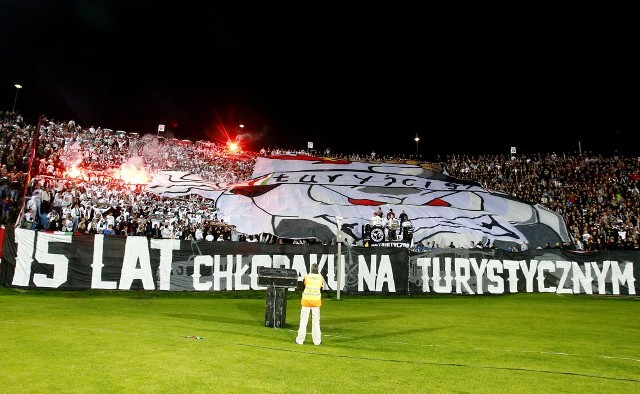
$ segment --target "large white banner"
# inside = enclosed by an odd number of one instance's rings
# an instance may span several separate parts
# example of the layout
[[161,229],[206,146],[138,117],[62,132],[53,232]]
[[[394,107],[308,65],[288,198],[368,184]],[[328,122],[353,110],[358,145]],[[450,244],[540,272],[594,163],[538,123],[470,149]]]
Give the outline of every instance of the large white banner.
[[504,248],[512,245],[518,247],[525,242],[533,248],[539,245],[571,242],[564,220],[560,215],[538,204],[530,204],[500,193],[488,191],[477,183],[463,181],[426,167],[408,164],[354,162],[300,155],[296,156],[258,157],[252,179],[236,184],[206,182],[200,177],[186,172],[166,171],[158,173],[147,187],[148,191],[167,197],[197,194],[213,199],[221,217],[228,223],[234,224],[239,232],[246,234],[270,233],[285,238],[316,238],[323,241],[334,240],[337,235],[336,217],[343,217],[342,230],[351,241],[365,238],[365,226],[370,223],[374,210],[381,208],[385,214],[392,208],[397,218],[404,210],[408,217],[413,242],[434,242],[441,247],[447,247],[452,243],[458,247],[468,247],[472,244],[498,243]]

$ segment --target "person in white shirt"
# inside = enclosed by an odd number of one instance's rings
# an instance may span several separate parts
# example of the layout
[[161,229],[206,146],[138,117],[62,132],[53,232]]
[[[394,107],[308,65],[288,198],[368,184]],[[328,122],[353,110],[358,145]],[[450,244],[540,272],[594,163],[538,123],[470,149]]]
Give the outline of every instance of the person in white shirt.
[[63,204],[62,193],[58,191],[55,194],[53,201],[53,209],[59,213],[60,215],[62,212],[62,208]]
[[373,216],[370,221],[370,225],[373,227],[379,227],[383,225],[383,218],[380,216],[375,212],[374,212]]
[[87,223],[87,232],[91,234],[97,234],[98,232],[98,218],[96,217],[95,216],[92,220]]
[[77,229],[81,212],[79,206],[80,205],[76,202],[70,210],[70,212],[73,228],[74,230]]
[[69,189],[65,189],[62,194],[62,207],[63,209],[67,208],[67,209],[71,207],[73,203],[73,196]]
[[162,229],[161,231],[161,235],[163,239],[169,239],[172,237],[173,233],[173,232],[169,226],[170,225],[165,224]]
[[204,236],[202,230],[200,226],[198,226],[195,231],[195,240],[198,241],[198,242],[203,240],[204,238]]
[[106,221],[104,219],[101,215],[97,217],[99,218],[98,219],[96,224],[96,230],[97,234],[102,234],[107,227]]
[[107,226],[114,226],[115,224],[115,219],[111,211],[109,211],[106,216],[106,220]]
[[42,189],[39,187],[33,191],[32,196],[30,199],[27,204],[27,208],[29,209],[33,209],[33,216],[34,220],[39,220],[39,218],[42,212],[41,209],[41,195]]
[[63,231],[69,232],[73,232],[77,226],[74,226],[73,220],[70,218],[68,218],[65,223],[65,225],[63,229]]

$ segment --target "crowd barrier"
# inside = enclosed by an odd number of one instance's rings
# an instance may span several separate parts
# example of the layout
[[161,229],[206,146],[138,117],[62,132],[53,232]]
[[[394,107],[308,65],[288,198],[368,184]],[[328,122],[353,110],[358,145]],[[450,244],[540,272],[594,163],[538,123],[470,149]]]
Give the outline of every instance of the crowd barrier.
[[[77,290],[220,291],[266,290],[258,282],[258,267],[296,269],[300,282],[313,263],[318,263],[326,282],[325,291],[337,291],[337,283],[341,284],[341,293],[354,295],[377,294],[393,295],[442,294],[479,295],[546,292],[563,294],[636,295],[638,290],[636,279],[640,274],[640,253],[633,251],[578,252],[559,249],[537,249],[520,252],[508,252],[498,249],[472,249],[442,248],[416,254],[403,247],[367,247],[343,246],[338,260],[338,245],[319,245],[275,244],[223,241],[184,241],[173,239],[150,239],[138,236],[81,235],[6,228],[4,238],[2,262],[0,266],[0,283],[6,287],[28,289]],[[340,270],[343,274],[339,282],[337,274]]]

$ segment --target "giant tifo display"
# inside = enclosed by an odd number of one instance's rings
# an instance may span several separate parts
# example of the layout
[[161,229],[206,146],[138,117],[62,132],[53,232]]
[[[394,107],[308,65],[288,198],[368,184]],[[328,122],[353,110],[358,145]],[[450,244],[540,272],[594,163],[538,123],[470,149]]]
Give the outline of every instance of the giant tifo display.
[[[294,156],[258,157],[251,180],[236,184],[206,182],[200,176],[178,171],[160,171],[145,188],[163,197],[175,197],[197,194],[214,201],[226,223],[235,223],[238,231],[245,234],[269,233],[287,239],[314,238],[324,241],[337,240],[339,230],[347,235],[347,241],[370,241],[374,243],[419,242],[423,244],[432,241],[441,246],[454,245],[499,244],[507,247],[524,243],[551,244],[571,242],[563,217],[538,204],[530,204],[504,194],[488,191],[476,183],[460,180],[420,165],[358,162],[300,155]],[[405,210],[410,226],[410,236],[375,236],[376,228],[384,225],[371,223],[372,211],[379,207],[386,212],[391,208],[399,213]],[[342,218],[340,229],[335,218]]]

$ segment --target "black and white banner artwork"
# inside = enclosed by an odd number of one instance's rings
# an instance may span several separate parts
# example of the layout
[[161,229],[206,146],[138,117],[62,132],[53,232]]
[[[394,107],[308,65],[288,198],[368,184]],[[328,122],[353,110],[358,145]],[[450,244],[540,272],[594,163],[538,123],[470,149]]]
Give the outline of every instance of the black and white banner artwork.
[[[339,282],[345,294],[447,294],[478,295],[549,292],[563,294],[636,295],[640,253],[633,251],[611,251],[588,253],[573,252],[560,249],[536,249],[523,252],[509,252],[493,249],[441,248],[418,254],[412,253],[407,248],[346,246],[341,249],[340,265],[337,258],[338,245],[271,244],[227,241],[197,242],[129,236],[77,235],[66,233],[40,232],[23,229],[7,229],[4,238],[2,262],[0,266],[0,283],[6,287],[29,289],[74,290],[102,289],[108,290],[191,291],[232,291],[265,290],[258,283],[258,267],[297,269],[299,281],[308,272],[311,264],[318,263],[326,282],[326,291],[336,291]],[[338,282],[338,270],[343,273]]]
[[[452,242],[461,249],[480,242],[484,245],[493,243],[504,249],[527,242],[532,249],[540,245],[571,242],[565,221],[559,214],[539,204],[532,204],[502,193],[488,190],[477,183],[454,178],[431,168],[405,163],[372,163],[298,155],[281,156],[258,157],[250,180],[235,184],[208,182],[197,174],[179,171],[159,171],[144,190],[168,198],[197,194],[211,200],[218,210],[218,217],[237,226],[237,232],[245,234],[273,234],[281,238],[296,239],[314,238],[323,241],[331,241],[337,238],[337,217],[342,217],[341,232],[351,240],[364,240],[374,212],[379,207],[386,215],[392,208],[399,216],[404,210],[407,219],[403,224],[409,225],[411,235],[403,237],[405,242],[435,243],[441,246],[449,246]],[[385,238],[382,230],[373,228],[370,239],[375,243],[384,242]],[[387,241],[398,241],[388,236]]]

